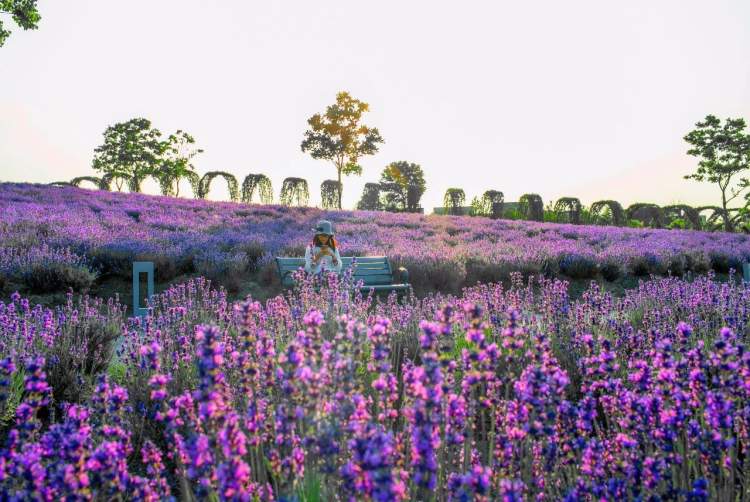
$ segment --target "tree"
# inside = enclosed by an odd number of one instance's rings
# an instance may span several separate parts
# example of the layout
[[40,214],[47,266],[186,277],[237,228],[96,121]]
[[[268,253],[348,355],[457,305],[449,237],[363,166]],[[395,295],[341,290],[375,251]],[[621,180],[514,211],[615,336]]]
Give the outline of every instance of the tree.
[[194,148],[195,140],[190,134],[178,129],[174,134],[171,134],[167,140],[162,145],[162,153],[158,170],[157,176],[164,187],[169,187],[169,193],[179,197],[179,181],[183,178],[187,178],[194,186],[197,175],[191,161],[196,155],[203,153],[203,149]]
[[475,197],[472,199],[471,206],[471,210],[470,214],[473,216],[484,216],[496,219],[502,216],[504,205],[504,194],[500,191],[491,189],[484,192],[481,198]]
[[381,175],[381,185],[386,207],[411,211],[415,211],[419,206],[419,202],[426,189],[426,185],[423,171],[420,165],[403,161],[391,162],[383,171]]
[[[9,14],[18,26],[25,30],[33,29],[37,29],[41,17],[37,9],[36,0],[0,0],[0,14]],[[10,35],[10,31],[4,29],[2,20],[0,20],[0,47],[3,46],[6,40]]]
[[[342,175],[361,175],[362,167],[358,164],[359,158],[365,155],[372,155],[378,151],[378,144],[384,142],[377,128],[371,128],[360,123],[363,114],[369,110],[369,104],[353,98],[346,92],[339,92],[336,97],[336,103],[328,107],[323,115],[315,114],[307,121],[310,128],[304,134],[304,138],[301,144],[301,150],[309,153],[315,159],[330,160],[336,168],[338,177],[338,183],[342,186]],[[341,209],[341,190],[338,195],[338,208]]]
[[[693,179],[701,182],[705,181],[718,184],[721,194],[722,217],[725,231],[731,231],[732,225],[728,209],[728,204],[740,195],[748,185],[748,180],[738,176],[750,167],[750,135],[744,133],[746,125],[745,120],[727,118],[722,126],[721,120],[712,115],[708,115],[702,122],[696,123],[696,128],[685,136],[684,140],[692,146],[686,153],[700,159],[696,172],[685,176],[685,179]],[[734,184],[735,179],[738,183]]]
[[158,176],[157,169],[160,164],[161,158],[165,148],[165,143],[160,140],[162,134],[158,129],[152,128],[150,121],[144,118],[135,118],[125,122],[117,123],[107,128],[104,133],[104,143],[95,149],[95,153],[92,165],[93,169],[114,180],[118,189],[121,190],[123,180],[129,180],[131,191],[140,191],[140,182],[150,175]]
[[361,198],[357,205],[358,210],[378,211],[383,209],[380,196],[381,192],[381,184],[377,183],[365,183]]

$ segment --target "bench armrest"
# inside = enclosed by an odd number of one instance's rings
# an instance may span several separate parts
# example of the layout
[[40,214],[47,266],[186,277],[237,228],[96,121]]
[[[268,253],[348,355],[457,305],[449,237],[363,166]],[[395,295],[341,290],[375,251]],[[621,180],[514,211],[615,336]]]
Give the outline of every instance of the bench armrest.
[[408,284],[409,282],[409,275],[408,270],[404,267],[402,266],[397,269],[395,274],[394,275],[394,279],[398,279],[398,282],[402,284]]

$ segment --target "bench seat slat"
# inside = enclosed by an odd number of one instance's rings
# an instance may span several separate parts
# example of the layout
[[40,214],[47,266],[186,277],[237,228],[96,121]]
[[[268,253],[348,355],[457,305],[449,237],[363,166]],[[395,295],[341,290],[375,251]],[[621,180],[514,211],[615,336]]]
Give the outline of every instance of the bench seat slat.
[[355,283],[361,280],[364,285],[388,285],[392,284],[392,274],[380,274],[378,275],[356,276],[355,275],[353,279]]
[[356,262],[360,263],[387,262],[388,261],[387,257],[383,256],[379,256],[377,257],[342,257],[342,261],[351,261],[356,258]]
[[353,273],[355,277],[375,275],[385,275],[383,274],[391,275],[391,270],[388,268],[368,269],[364,269],[356,268]]
[[[409,284],[393,284],[394,276],[388,258],[383,256],[375,257],[342,257],[342,271],[355,267],[352,274],[355,282],[362,282],[360,289],[365,294],[369,292],[405,291],[409,289]],[[305,259],[301,257],[276,257],[276,262],[282,285],[286,287],[294,287],[293,273],[304,267]]]
[[360,288],[360,291],[366,293],[372,290],[376,291],[376,292],[380,291],[384,291],[395,290],[404,291],[409,289],[409,284],[388,284],[386,285],[382,285],[364,286]]

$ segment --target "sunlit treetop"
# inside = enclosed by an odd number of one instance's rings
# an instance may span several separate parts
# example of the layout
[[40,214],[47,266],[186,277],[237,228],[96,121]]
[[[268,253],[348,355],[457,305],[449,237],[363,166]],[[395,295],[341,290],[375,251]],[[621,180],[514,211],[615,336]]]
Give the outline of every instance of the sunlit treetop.
[[11,32],[5,28],[3,21],[6,20],[8,15],[13,19],[17,25],[25,30],[36,29],[41,18],[36,6],[36,0],[0,0],[0,47],[4,45],[6,39],[10,36]]

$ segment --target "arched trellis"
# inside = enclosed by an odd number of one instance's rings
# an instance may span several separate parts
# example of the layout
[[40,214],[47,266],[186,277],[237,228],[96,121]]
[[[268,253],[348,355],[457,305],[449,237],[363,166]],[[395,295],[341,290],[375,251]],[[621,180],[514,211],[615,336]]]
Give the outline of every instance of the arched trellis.
[[[741,231],[745,233],[750,233],[750,214],[746,211],[740,208],[731,208],[727,210],[730,214],[730,224],[733,231]],[[732,217],[732,212],[734,214]]]
[[[590,210],[591,215],[598,220],[602,220],[616,226],[621,226],[625,224],[625,213],[620,203],[613,200],[603,200],[601,201],[596,201],[591,205]],[[604,210],[607,209],[609,214],[609,220],[607,221]]]
[[534,221],[543,221],[544,215],[544,207],[542,198],[537,194],[523,194],[519,200],[519,212],[523,215],[524,219]]
[[201,177],[196,173],[188,171],[177,177],[166,175],[159,179],[160,187],[162,195],[173,196],[179,196],[179,181],[184,178],[188,179],[194,197],[199,198]]
[[210,185],[213,179],[217,177],[221,177],[225,179],[228,185],[229,194],[232,201],[239,201],[239,194],[238,183],[235,177],[230,173],[219,171],[210,171],[203,175],[203,176],[200,180],[198,194],[199,198],[204,199],[206,198],[210,189]]
[[650,203],[636,203],[629,206],[626,211],[627,218],[630,220],[637,220],[641,222],[646,226],[658,228],[663,227],[663,211],[658,205]]
[[743,211],[743,209],[739,208],[728,208],[728,212],[730,216],[730,225],[732,225],[733,232],[735,230],[735,226],[741,222],[748,217],[747,212]]
[[664,222],[668,224],[675,219],[679,218],[687,221],[694,230],[700,230],[702,227],[699,213],[696,209],[690,206],[682,204],[674,204],[676,205],[663,206],[662,211]]
[[462,188],[448,188],[445,193],[443,203],[448,213],[456,215],[461,214],[461,209],[465,204],[465,194]]
[[568,222],[574,224],[580,224],[581,211],[582,207],[579,199],[574,197],[562,197],[556,201],[554,208],[555,213],[559,217],[565,217]]
[[150,177],[158,182],[162,195],[172,195],[172,188],[171,181],[169,178],[157,176],[153,174],[147,174],[149,175],[137,176],[132,176],[127,179],[128,187],[131,192],[141,193],[141,185],[146,179]]
[[702,224],[702,228],[706,230],[716,230],[723,229],[723,217],[724,211],[721,207],[715,206],[703,206],[695,208],[695,210],[698,215],[699,220],[705,219],[705,224]]
[[321,204],[324,209],[338,208],[338,203],[342,188],[342,185],[336,180],[324,180],[321,185]]
[[302,206],[307,206],[309,202],[309,193],[308,184],[305,179],[293,177],[284,179],[280,194],[280,204],[289,206],[293,205]]
[[271,181],[265,174],[250,174],[244,178],[242,186],[242,201],[246,203],[252,203],[253,199],[253,196],[257,194],[258,199],[261,204],[271,204],[273,201],[273,194]]
[[75,186],[79,187],[82,182],[87,181],[91,183],[95,184],[98,189],[109,190],[109,185],[104,183],[102,178],[97,177],[93,176],[79,176],[81,177],[76,177],[71,180],[70,183]]
[[49,183],[50,186],[65,187],[74,187],[76,186],[71,183],[66,181],[55,181],[57,182],[53,182]]
[[484,192],[480,201],[481,210],[481,214],[490,216],[496,219],[502,216],[504,205],[504,196],[503,192],[495,190],[488,190]]
[[370,210],[368,211],[382,210],[383,208],[380,198],[381,188],[381,184],[377,183],[373,183],[365,183],[361,198],[357,205],[357,210]]

